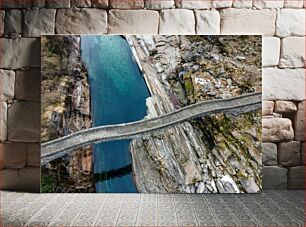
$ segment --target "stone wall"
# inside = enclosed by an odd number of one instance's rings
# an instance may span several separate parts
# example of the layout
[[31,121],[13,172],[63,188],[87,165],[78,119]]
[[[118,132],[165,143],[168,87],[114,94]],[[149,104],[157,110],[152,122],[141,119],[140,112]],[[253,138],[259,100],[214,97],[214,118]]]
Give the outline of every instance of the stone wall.
[[0,47],[1,51],[0,72],[1,91],[0,96],[0,154],[1,158],[0,173],[1,189],[32,191],[39,191],[39,184],[40,172],[39,168],[40,112],[40,46],[39,35],[44,34],[93,34],[116,33],[128,34],[132,33],[147,34],[263,34],[263,93],[264,101],[263,116],[264,189],[292,189],[303,188],[304,170],[305,161],[303,155],[305,145],[304,124],[305,76],[305,8],[306,3],[300,0],[159,0],[0,0]]

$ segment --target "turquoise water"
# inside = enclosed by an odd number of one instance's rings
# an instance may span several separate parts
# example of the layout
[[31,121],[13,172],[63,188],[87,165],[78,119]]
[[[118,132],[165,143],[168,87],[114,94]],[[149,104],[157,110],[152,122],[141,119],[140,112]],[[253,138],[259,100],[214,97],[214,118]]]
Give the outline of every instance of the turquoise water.
[[[149,95],[145,82],[133,57],[129,46],[125,39],[120,36],[106,36],[81,36],[81,44],[82,58],[85,63],[89,73],[93,119],[93,125],[98,126],[130,122],[143,119],[146,114],[146,107],[145,100]],[[102,143],[94,145],[94,170],[96,182],[96,188],[97,192],[135,192],[137,191],[132,178],[131,171],[131,157],[129,151],[129,146],[130,140],[118,141]]]

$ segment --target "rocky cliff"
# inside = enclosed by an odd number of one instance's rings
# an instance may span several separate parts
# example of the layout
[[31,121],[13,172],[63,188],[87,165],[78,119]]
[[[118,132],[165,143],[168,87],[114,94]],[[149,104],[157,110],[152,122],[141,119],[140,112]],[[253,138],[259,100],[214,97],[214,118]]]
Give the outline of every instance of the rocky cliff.
[[[191,121],[172,128],[162,133],[152,135],[132,142],[130,148],[132,154],[134,179],[139,192],[166,192],[209,193],[258,192],[262,189],[261,176],[261,111],[256,111],[251,113],[234,116],[219,114]],[[261,91],[261,38],[257,36],[167,36],[138,36],[133,38],[134,45],[152,91],[152,97],[147,100],[148,112],[148,117],[152,117],[167,113],[174,109],[204,100],[227,98],[250,92]]]
[[[76,36],[44,36],[41,38],[42,50],[42,118],[41,124],[42,130],[42,143],[51,140],[91,127],[90,91],[89,89],[88,74],[80,55],[80,37]],[[88,146],[77,150],[66,156],[55,160],[42,167],[42,191],[51,192],[91,192],[95,191],[93,179],[92,162],[92,147]]]

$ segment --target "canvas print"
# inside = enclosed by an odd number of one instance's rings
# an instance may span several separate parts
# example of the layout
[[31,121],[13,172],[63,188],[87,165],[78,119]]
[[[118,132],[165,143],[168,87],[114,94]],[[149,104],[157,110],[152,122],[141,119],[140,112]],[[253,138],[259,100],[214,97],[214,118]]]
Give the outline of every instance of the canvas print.
[[261,36],[227,36],[123,35],[52,35],[41,37],[42,95],[41,124],[41,192],[73,193],[80,192],[114,193],[119,192],[134,193],[259,193],[262,188],[261,112]]

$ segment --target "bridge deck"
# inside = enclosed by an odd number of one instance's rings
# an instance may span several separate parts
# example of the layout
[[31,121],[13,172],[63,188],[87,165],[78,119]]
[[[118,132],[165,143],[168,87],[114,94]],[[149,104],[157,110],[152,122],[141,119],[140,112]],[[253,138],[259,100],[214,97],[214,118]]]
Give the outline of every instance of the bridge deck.
[[132,139],[142,137],[155,131],[159,131],[184,122],[204,116],[222,112],[235,115],[256,110],[261,108],[261,93],[252,93],[239,96],[233,98],[207,101],[184,107],[171,113],[154,118],[123,124],[103,126],[87,129],[49,142],[43,143],[41,148],[42,158],[42,165],[49,161],[66,154],[71,150],[91,144],[115,140]]

